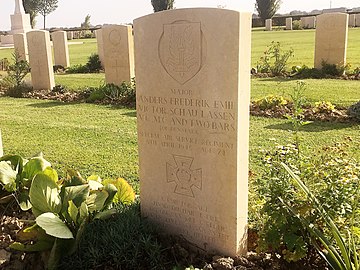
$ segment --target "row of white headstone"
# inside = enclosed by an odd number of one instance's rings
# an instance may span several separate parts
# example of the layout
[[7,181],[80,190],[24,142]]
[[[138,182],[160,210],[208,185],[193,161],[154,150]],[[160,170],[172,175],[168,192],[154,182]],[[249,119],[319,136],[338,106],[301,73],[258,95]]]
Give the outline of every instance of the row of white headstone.
[[[323,62],[330,64],[335,64],[340,66],[346,64],[346,57],[348,33],[349,15],[344,13],[326,13],[315,17],[307,17],[301,18],[302,24],[307,26],[307,28],[315,28],[315,21],[316,23],[316,36],[315,45],[314,68],[321,68]],[[286,21],[287,28],[292,29],[292,18],[287,18]],[[271,19],[266,21],[267,27],[271,28]],[[360,21],[360,13],[359,15],[359,23]]]
[[[128,82],[135,76],[134,71],[134,51],[132,27],[128,25],[108,25],[97,31],[97,40],[99,57],[105,69],[105,74],[106,82],[120,85],[123,81]],[[50,37],[49,31],[40,30],[36,30],[21,34],[14,34],[14,46],[19,55],[21,60],[28,60],[31,68],[32,85],[35,90],[42,89],[51,90],[55,85]],[[66,31],[56,31],[51,34],[54,51],[54,64],[62,66],[66,68],[70,66],[68,44],[67,39],[68,37]]]
[[[310,16],[306,17],[300,17],[301,27],[304,29],[315,29],[316,27],[316,21],[317,16]],[[349,15],[348,26],[351,27],[360,27],[360,14],[351,14]],[[290,17],[286,18],[286,22],[285,29],[288,30],[293,30],[293,19],[294,18]],[[267,31],[271,31],[272,29],[272,19],[267,19],[265,22],[265,30]],[[325,13],[328,14],[332,14],[330,13]],[[326,14],[321,14],[324,15]]]

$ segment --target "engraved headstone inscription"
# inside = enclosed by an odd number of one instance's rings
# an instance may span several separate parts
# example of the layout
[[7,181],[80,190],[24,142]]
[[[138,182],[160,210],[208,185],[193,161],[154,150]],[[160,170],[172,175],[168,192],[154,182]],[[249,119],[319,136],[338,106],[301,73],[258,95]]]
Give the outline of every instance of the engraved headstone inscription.
[[251,14],[222,9],[197,8],[193,9],[179,9],[157,13],[134,20],[135,50],[135,62],[137,86],[137,113],[141,199],[141,213],[167,233],[181,235],[197,246],[208,251],[216,251],[222,254],[234,255],[246,252],[248,190],[248,143],[249,119]]
[[317,24],[315,42],[315,51],[314,64],[315,68],[322,68],[322,63],[325,62],[328,64],[335,64],[340,66],[346,64],[346,53],[347,49],[348,29],[348,21],[349,15],[344,13],[327,13],[317,16]]

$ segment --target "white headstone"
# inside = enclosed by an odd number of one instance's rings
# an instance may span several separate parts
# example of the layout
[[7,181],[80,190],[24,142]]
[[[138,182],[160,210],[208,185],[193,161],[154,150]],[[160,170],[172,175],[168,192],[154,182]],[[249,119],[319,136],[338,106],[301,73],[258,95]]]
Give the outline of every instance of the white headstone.
[[315,51],[314,64],[315,68],[322,68],[322,62],[326,62],[328,64],[334,64],[340,66],[346,65],[346,55],[348,35],[348,19],[349,15],[344,13],[326,13],[321,15],[317,16],[317,23],[315,43]]
[[265,30],[267,31],[271,31],[272,29],[272,19],[266,19],[265,22]]
[[137,108],[141,202],[141,210],[143,215],[165,232],[180,235],[204,250],[230,256],[247,253],[248,173],[248,148],[250,92],[251,14],[222,9],[195,8],[193,9],[178,9],[152,14],[135,20],[134,25],[136,60]]
[[97,41],[97,49],[100,61],[101,61],[103,68],[104,66],[104,47],[102,33],[102,29],[97,29],[96,31],[95,29],[95,34]]
[[13,35],[14,43],[14,47],[16,51],[17,51],[19,55],[21,60],[29,61],[28,60],[28,48],[26,34],[22,33],[17,34]]
[[288,18],[286,18],[286,30],[292,30],[293,28],[292,22],[292,20],[293,22],[292,17]]
[[34,90],[51,90],[55,85],[52,57],[50,38],[49,32],[44,30],[37,30],[35,31],[31,31],[27,33],[28,46],[29,54],[29,61],[31,69],[31,79]]
[[360,14],[355,14],[355,25],[356,27],[360,27]]
[[69,54],[67,38],[67,35],[65,31],[56,31],[51,34],[53,43],[54,53],[54,64],[56,65],[60,65],[66,68],[70,66]]

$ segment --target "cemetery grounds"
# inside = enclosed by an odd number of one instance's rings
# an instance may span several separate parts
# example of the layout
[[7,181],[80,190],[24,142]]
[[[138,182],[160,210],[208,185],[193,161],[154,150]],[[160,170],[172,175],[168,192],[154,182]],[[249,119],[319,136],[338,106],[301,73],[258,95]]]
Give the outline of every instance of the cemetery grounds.
[[[67,168],[77,169],[83,176],[98,175],[104,179],[121,177],[127,180],[134,189],[136,194],[139,194],[136,110],[122,106],[37,99],[19,99],[2,96],[0,100],[0,124],[4,149],[5,153],[17,154],[28,158],[41,151],[61,176],[65,176]],[[250,134],[249,225],[250,231],[257,231],[265,222],[260,210],[264,204],[264,200],[259,197],[259,184],[268,170],[264,164],[264,157],[281,146],[284,151],[290,151],[287,145],[293,144],[296,136],[300,142],[302,155],[312,158],[318,153],[323,153],[323,148],[341,144],[346,146],[348,157],[359,161],[360,126],[358,122],[314,121],[303,126],[295,134],[291,119],[256,116],[250,116]],[[272,41],[279,42],[283,49],[293,48],[294,56],[289,59],[287,67],[290,71],[292,66],[313,65],[315,30],[290,31],[276,31],[268,32],[252,30],[252,66],[254,67],[266,48]],[[360,100],[360,82],[356,80],[334,79],[303,79],[305,86],[303,96],[307,102],[313,105],[317,102],[329,102],[342,108],[346,108]],[[255,101],[271,95],[291,100],[291,95],[297,86],[298,79],[279,77],[255,77],[251,78],[251,100]],[[104,73],[95,74],[55,74],[56,85],[61,85],[69,91],[78,92],[90,87],[98,87],[104,83]],[[96,53],[96,39],[84,39],[84,44],[69,45],[71,65],[84,64],[92,53]],[[353,68],[360,67],[360,29],[349,29],[349,39],[347,60]],[[108,234],[111,226],[120,226],[110,222],[101,225],[101,233]],[[11,58],[12,49],[0,49],[0,58]],[[189,255],[182,263],[196,264],[196,260]],[[71,267],[81,270],[81,263],[75,261]],[[102,235],[98,232],[97,236],[110,241],[111,237]],[[101,252],[94,247],[90,247],[98,253],[94,255],[100,257]],[[251,245],[256,246],[256,239],[250,238]],[[93,230],[100,230],[100,224],[95,224]],[[139,222],[130,215],[129,220],[135,223]],[[84,258],[91,258],[88,253]],[[116,227],[119,231],[124,228]],[[125,222],[119,218],[118,222]]]

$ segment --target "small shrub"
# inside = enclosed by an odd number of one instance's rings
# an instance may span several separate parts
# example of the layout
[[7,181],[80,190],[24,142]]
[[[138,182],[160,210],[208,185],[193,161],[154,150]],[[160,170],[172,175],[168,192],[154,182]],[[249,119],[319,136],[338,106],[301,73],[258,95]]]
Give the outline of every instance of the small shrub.
[[80,64],[67,68],[66,73],[74,74],[75,73],[99,73],[102,69],[102,65],[100,60],[98,54],[91,54],[88,59],[88,62],[84,65]]
[[62,73],[66,70],[65,69],[62,65],[54,65],[53,67],[53,71],[56,73]]
[[66,69],[66,73],[72,74],[81,73],[89,73],[88,70],[87,66],[80,64],[75,65],[71,66]]
[[292,74],[291,76],[303,79],[309,78],[313,78],[318,79],[324,78],[324,74],[323,74],[322,70],[314,68],[309,68],[308,66],[304,65],[300,67],[298,66],[293,66],[292,69]]
[[107,100],[111,103],[114,103],[132,107],[135,106],[136,100],[136,88],[135,79],[132,79],[130,83],[124,82],[119,86],[112,84],[104,84],[97,88],[91,88],[87,90],[90,91],[90,95],[85,101],[90,103],[95,102]]
[[87,69],[88,69],[89,73],[99,73],[102,69],[102,65],[98,54],[91,54],[86,65]]
[[293,26],[293,30],[302,30],[302,28],[301,21],[299,20],[293,20],[292,24]]
[[264,53],[264,54],[257,63],[257,70],[262,73],[270,73],[276,76],[284,74],[286,70],[286,66],[289,59],[294,54],[294,50],[292,49],[285,51],[284,52],[281,46],[280,42],[275,42],[273,41],[267,48]]
[[31,88],[24,85],[24,79],[26,75],[30,72],[30,67],[27,61],[23,60],[20,59],[20,57],[19,53],[15,50],[14,54],[13,52],[13,57],[14,63],[8,66],[7,71],[7,75],[3,80],[3,84],[2,82],[3,87],[7,88],[7,90],[5,94],[12,97],[22,97],[24,93],[25,93],[31,90]]
[[348,110],[348,115],[349,115],[353,118],[360,122],[360,101],[350,106]]

